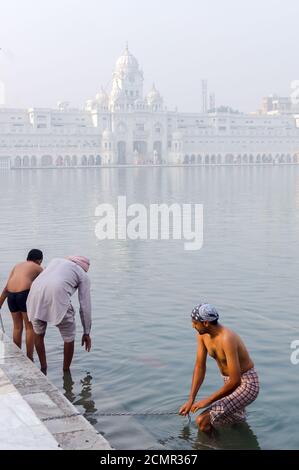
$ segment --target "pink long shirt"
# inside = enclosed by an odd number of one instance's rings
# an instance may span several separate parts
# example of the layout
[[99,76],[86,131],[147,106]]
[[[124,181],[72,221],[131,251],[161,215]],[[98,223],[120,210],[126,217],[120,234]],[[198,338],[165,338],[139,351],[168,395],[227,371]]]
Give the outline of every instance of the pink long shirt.
[[27,305],[28,317],[30,321],[38,319],[46,322],[52,325],[58,325],[62,320],[71,304],[71,297],[78,288],[78,295],[80,307],[80,317],[84,333],[89,335],[91,327],[91,311],[90,282],[89,278],[85,271],[79,266],[73,262],[63,258],[56,258],[51,261],[47,267],[35,280],[32,284],[27,301]]

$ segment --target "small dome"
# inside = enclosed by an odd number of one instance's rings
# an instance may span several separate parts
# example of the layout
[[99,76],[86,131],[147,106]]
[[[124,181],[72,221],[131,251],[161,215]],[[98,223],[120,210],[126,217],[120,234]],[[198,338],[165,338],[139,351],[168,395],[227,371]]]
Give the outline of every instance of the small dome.
[[150,106],[156,104],[161,104],[163,100],[159,92],[156,88],[154,84],[151,90],[148,94],[147,97],[147,101]]
[[95,100],[91,99],[90,99],[85,102],[85,109],[88,111],[90,111],[96,108],[96,104],[97,104]]

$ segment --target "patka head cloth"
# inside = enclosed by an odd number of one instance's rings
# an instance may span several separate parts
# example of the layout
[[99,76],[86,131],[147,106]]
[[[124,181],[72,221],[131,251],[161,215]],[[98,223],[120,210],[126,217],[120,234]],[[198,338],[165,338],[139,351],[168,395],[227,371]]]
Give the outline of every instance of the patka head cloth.
[[89,259],[83,256],[71,256],[67,257],[67,259],[75,263],[81,267],[86,273],[89,269],[90,263]]
[[211,322],[219,319],[219,315],[216,309],[212,305],[208,304],[199,304],[192,310],[191,317],[194,321],[202,322],[206,321]]

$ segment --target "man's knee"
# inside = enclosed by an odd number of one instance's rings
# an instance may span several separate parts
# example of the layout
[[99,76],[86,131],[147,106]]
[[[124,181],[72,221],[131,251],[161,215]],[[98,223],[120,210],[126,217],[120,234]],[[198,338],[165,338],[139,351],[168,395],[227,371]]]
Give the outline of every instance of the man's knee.
[[36,338],[44,338],[46,331],[47,327],[47,323],[43,321],[39,320],[33,320],[32,323],[33,330]]
[[39,343],[44,342],[45,333],[39,334],[38,335],[35,331],[34,334],[34,339],[36,343]]
[[23,331],[23,325],[21,324],[17,324],[19,325],[14,325],[14,331],[18,333],[22,333]]
[[207,415],[201,415],[196,418],[196,422],[201,432],[207,432],[211,431],[211,424],[209,415],[205,414]]
[[26,323],[25,321],[25,327],[26,331],[33,331],[33,327],[31,322],[27,321]]

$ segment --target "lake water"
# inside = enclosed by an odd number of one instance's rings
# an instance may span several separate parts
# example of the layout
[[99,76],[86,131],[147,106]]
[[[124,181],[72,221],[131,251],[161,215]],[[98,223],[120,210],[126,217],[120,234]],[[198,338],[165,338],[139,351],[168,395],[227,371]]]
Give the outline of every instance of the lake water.
[[[161,444],[170,449],[247,448],[299,449],[299,367],[291,364],[291,341],[299,339],[298,316],[299,222],[299,166],[248,167],[143,168],[3,171],[0,175],[0,281],[2,286],[13,264],[22,261],[30,248],[40,248],[45,252],[44,266],[54,257],[78,253],[90,257],[93,307],[92,351],[88,354],[80,346],[81,328],[78,314],[77,342],[71,377],[62,377],[62,342],[56,328],[49,328],[46,337],[50,378],[109,441],[115,448],[130,449]],[[248,409],[248,425],[238,425],[210,438],[198,432],[194,423],[180,416],[100,416],[106,412],[176,412],[188,396],[196,351],[196,336],[190,321],[191,308],[203,300],[218,307],[222,323],[238,332],[246,343],[260,376],[261,390],[259,397]],[[101,202],[116,203],[118,195],[126,195],[129,203],[200,203],[204,205],[204,244],[200,251],[184,251],[183,241],[99,241],[93,233],[97,220],[93,212]],[[199,396],[203,397],[219,388],[222,382],[214,361],[209,358],[205,383]],[[5,305],[2,311],[7,331],[11,333],[11,322]]]

